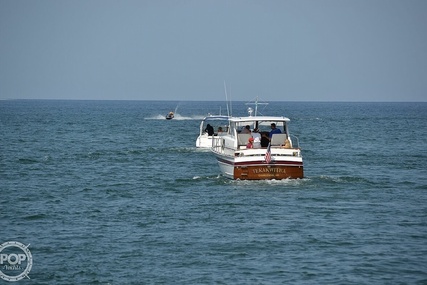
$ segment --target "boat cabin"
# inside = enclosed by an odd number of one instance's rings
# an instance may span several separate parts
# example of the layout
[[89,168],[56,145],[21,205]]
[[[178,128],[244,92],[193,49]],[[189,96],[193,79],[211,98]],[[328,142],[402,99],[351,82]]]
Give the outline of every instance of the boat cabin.
[[[202,120],[200,124],[199,135],[196,141],[196,147],[203,148],[208,148],[212,147],[212,136],[221,136],[227,134],[229,129],[229,123],[228,121],[230,117],[228,116],[219,115],[213,116],[215,115],[209,115]],[[211,129],[211,133],[209,135],[208,128],[208,124]]]
[[[252,132],[258,132],[261,136],[261,147],[267,147],[270,142],[270,146],[280,146],[285,144],[286,139],[289,139],[292,148],[292,140],[289,134],[288,124],[290,120],[285,117],[266,117],[258,116],[256,117],[243,117],[233,118],[229,120],[229,125],[230,129],[229,136],[229,143],[225,142],[227,147],[235,149],[240,149],[245,147],[249,139],[252,135]],[[270,139],[269,137],[270,133],[273,129],[273,125],[276,130]],[[251,132],[246,131],[248,125]]]

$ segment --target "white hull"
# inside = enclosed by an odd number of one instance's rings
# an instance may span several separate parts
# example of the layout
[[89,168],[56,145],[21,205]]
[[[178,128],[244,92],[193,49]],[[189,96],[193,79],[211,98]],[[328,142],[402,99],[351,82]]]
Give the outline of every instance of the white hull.
[[[226,135],[213,137],[211,150],[217,159],[221,173],[226,177],[233,179],[257,180],[272,179],[294,179],[303,178],[303,161],[297,138],[290,135],[288,125],[290,120],[285,117],[257,116],[251,116],[247,117],[233,117],[229,119],[229,131]],[[258,137],[262,135],[261,147],[253,148],[257,146],[250,144],[254,137]],[[244,129],[253,129],[249,134],[242,131]],[[270,133],[267,128],[270,127],[275,130]]]
[[221,173],[226,177],[232,179],[248,179],[252,180],[263,179],[278,179],[299,178],[303,178],[303,162],[300,151],[299,149],[284,149],[279,147],[277,148],[271,148],[271,160],[268,164],[265,159],[266,148],[256,149],[248,149],[237,152],[233,155],[226,155],[223,151],[218,152],[212,150],[216,157]]

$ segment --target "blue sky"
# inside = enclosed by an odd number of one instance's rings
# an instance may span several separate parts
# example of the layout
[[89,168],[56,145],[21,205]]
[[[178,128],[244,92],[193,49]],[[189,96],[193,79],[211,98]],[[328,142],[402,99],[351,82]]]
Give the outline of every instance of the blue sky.
[[427,0],[267,0],[263,1],[219,0],[174,1],[170,0],[135,1],[87,0],[0,0],[0,99],[116,99],[139,100],[225,100],[224,80],[232,100],[250,100],[257,96],[267,101],[427,101]]

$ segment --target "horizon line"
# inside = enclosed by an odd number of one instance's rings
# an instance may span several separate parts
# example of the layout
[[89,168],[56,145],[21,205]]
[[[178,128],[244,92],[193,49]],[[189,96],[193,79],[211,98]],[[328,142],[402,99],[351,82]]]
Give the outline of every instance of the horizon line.
[[[0,101],[154,101],[185,102],[221,102],[225,100],[193,100],[189,99],[181,100],[157,99],[96,99],[60,98],[62,99],[56,98],[0,98]],[[376,101],[372,100],[373,101],[360,100],[362,101],[350,100],[267,100],[269,101],[264,100],[263,102],[287,102],[310,103],[427,103],[427,101],[410,101],[396,100],[384,101],[380,100]],[[231,102],[247,102],[247,100],[234,100]]]

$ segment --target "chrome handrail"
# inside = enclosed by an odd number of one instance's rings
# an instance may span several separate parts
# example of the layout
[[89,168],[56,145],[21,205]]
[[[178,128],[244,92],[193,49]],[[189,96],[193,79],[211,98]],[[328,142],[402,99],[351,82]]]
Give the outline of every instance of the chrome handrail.
[[[295,148],[299,148],[299,140],[297,136],[291,134],[289,135],[292,141],[292,147]],[[295,138],[297,144],[296,147],[293,143],[293,138]]]

